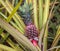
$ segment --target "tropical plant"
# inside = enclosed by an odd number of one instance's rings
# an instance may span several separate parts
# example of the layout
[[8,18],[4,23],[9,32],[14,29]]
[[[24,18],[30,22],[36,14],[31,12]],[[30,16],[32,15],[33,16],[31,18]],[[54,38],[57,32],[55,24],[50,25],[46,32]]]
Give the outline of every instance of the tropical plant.
[[60,0],[0,0],[0,51],[60,51],[60,46],[59,46],[60,44],[60,40],[59,42],[60,36],[60,13],[59,15],[60,11]]

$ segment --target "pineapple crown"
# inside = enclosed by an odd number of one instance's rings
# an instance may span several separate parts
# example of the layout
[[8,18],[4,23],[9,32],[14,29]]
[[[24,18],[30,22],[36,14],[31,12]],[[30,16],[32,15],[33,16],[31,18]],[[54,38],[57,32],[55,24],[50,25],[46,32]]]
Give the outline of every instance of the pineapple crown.
[[31,4],[27,5],[29,4],[23,3],[25,4],[20,7],[20,11],[21,13],[20,14],[23,19],[24,23],[27,25],[28,25],[32,24],[31,13]]

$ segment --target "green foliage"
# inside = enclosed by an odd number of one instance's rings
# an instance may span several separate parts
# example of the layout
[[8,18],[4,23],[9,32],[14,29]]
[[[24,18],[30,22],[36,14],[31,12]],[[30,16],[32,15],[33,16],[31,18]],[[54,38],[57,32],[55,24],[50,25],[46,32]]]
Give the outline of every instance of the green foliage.
[[[59,41],[60,35],[60,0],[23,0],[25,1],[21,0],[0,0],[0,51],[4,50],[11,51],[43,51],[41,50],[46,51],[50,51],[48,50],[56,51],[60,50],[59,47],[60,49],[60,39]],[[29,12],[30,14],[31,19],[30,17],[29,20],[32,19],[33,24],[34,24],[39,31],[38,30],[39,36],[38,35],[39,40],[38,38],[38,42],[37,44],[39,45],[35,46],[30,42],[30,41],[25,35],[26,31],[25,33],[26,29],[27,24],[26,26],[24,21],[23,22],[23,17],[26,17],[28,14]],[[26,20],[28,20],[28,17],[25,19]],[[28,22],[30,21],[26,21]]]

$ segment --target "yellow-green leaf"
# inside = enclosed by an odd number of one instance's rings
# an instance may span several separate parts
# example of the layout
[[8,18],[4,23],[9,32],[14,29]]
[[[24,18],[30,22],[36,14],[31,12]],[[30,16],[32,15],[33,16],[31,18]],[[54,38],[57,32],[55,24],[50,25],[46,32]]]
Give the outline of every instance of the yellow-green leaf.
[[7,21],[10,22],[10,21],[15,13],[16,13],[17,9],[19,8],[22,1],[23,0],[20,0],[20,1],[17,5],[13,10],[9,16],[8,15]]

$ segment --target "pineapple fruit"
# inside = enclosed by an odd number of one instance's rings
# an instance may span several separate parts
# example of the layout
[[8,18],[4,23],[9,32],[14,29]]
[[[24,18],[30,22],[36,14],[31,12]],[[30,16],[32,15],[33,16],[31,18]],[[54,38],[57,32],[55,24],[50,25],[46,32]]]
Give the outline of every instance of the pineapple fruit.
[[39,32],[35,25],[34,24],[31,17],[31,13],[30,6],[27,4],[25,2],[23,6],[21,6],[20,11],[22,14],[20,14],[23,19],[24,22],[26,26],[25,31],[25,36],[35,45],[37,45],[38,41],[38,36]]

